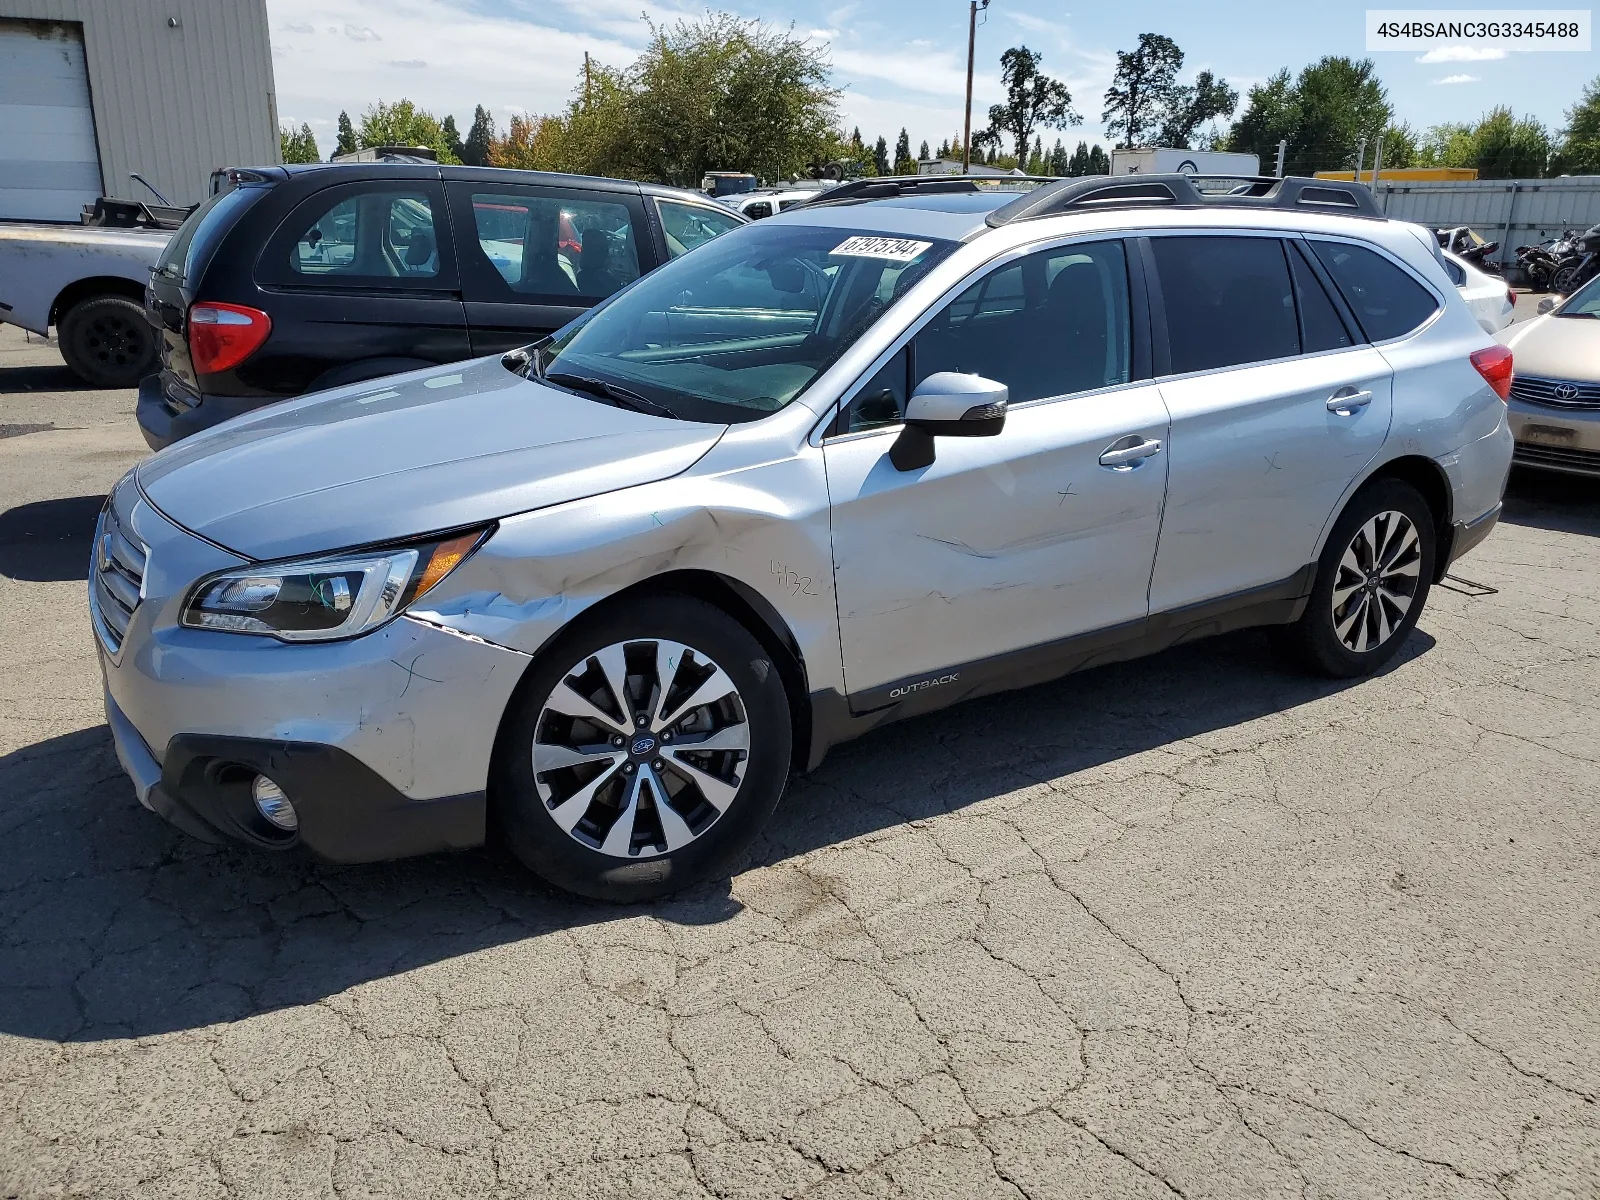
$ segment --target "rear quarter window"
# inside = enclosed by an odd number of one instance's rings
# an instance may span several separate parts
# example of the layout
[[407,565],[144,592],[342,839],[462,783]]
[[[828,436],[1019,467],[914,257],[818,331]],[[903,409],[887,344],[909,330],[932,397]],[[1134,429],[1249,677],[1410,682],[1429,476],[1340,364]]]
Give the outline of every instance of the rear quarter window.
[[1309,243],[1353,311],[1367,340],[1374,342],[1400,337],[1418,328],[1434,314],[1440,306],[1436,297],[1405,271],[1376,252],[1353,244],[1309,239]]
[[196,278],[220,240],[236,219],[270,189],[262,186],[241,186],[228,191],[214,194],[201,203],[184,221],[165,248],[154,269],[158,273],[177,280]]

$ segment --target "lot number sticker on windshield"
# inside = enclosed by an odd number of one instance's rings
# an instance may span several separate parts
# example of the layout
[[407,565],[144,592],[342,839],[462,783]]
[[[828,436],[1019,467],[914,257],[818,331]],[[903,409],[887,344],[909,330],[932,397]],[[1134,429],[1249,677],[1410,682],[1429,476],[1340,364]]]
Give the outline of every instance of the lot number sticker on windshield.
[[910,262],[931,247],[932,242],[874,236],[854,236],[847,239],[829,252],[831,256],[854,256],[885,259],[904,262]]

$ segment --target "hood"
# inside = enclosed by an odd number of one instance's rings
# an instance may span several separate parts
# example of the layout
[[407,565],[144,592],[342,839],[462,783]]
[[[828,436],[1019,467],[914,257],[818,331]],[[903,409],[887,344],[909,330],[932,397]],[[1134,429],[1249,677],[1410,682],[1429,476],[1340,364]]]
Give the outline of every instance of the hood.
[[1501,339],[1513,352],[1513,373],[1551,378],[1600,382],[1600,319],[1547,314],[1507,328],[1500,335]]
[[259,560],[335,550],[484,522],[512,514],[667,478],[688,469],[714,445],[727,426],[684,422],[617,408],[512,375],[496,357],[371,381],[268,406],[177,443],[140,464],[137,480],[150,503],[179,525],[241,555]]

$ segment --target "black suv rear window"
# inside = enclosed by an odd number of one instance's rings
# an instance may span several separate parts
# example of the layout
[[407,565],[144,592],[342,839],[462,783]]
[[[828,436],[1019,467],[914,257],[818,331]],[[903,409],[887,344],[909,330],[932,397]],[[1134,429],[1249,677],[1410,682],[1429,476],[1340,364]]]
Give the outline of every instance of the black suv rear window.
[[1433,294],[1400,268],[1375,252],[1352,244],[1308,239],[1309,243],[1331,276],[1355,315],[1367,340],[1377,342],[1401,336],[1419,327],[1438,309],[1439,303]]
[[[201,256],[209,253],[221,231],[230,225],[234,216],[248,207],[268,189],[261,187],[238,187],[209,196],[189,214],[167,245],[154,268],[156,273],[181,281],[192,276]],[[208,231],[201,236],[202,225]]]

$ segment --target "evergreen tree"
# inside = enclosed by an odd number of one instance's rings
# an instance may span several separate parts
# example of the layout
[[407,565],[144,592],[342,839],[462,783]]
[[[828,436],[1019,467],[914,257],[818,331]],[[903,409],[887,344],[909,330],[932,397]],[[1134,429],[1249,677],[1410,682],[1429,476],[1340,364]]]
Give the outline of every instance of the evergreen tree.
[[949,141],[941,141],[935,156],[936,158],[943,159],[948,158],[951,153]]
[[463,145],[463,149],[460,156],[464,164],[477,166],[488,165],[488,156],[490,144],[498,137],[495,125],[489,113],[482,105],[478,105],[475,110],[474,120]]
[[455,159],[461,162],[465,148],[456,125],[453,115],[446,115],[441,125],[441,129],[446,145]]
[[925,139],[920,143],[918,161],[924,161],[930,159],[929,144]]
[[1097,142],[1089,152],[1085,174],[1090,175],[1110,175],[1110,170],[1109,156]]
[[281,160],[286,164],[315,163],[320,161],[320,152],[309,125],[303,122],[298,131],[288,127],[280,127],[280,140]]
[[1051,151],[1049,158],[1049,174],[1059,177],[1069,175],[1069,154],[1062,141],[1058,137]]
[[355,152],[358,148],[354,129],[350,118],[347,112],[341,111],[338,118],[337,129],[337,142],[335,150],[336,156]]
[[1075,150],[1070,157],[1067,174],[1072,177],[1081,177],[1088,173],[1090,153],[1087,142],[1080,140]]
[[911,157],[910,141],[907,129],[903,126],[895,145],[893,170],[896,175],[916,174],[915,162]]
[[874,148],[873,155],[877,176],[887,176],[890,172],[889,148],[885,137],[880,135]]

